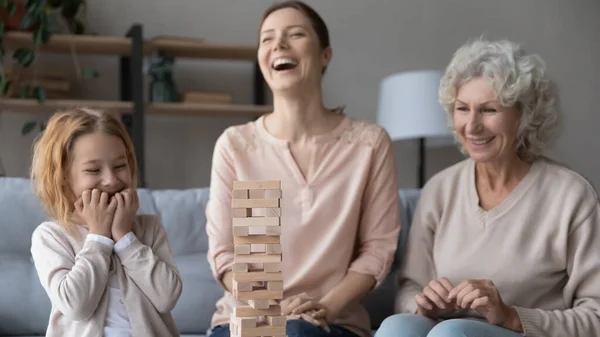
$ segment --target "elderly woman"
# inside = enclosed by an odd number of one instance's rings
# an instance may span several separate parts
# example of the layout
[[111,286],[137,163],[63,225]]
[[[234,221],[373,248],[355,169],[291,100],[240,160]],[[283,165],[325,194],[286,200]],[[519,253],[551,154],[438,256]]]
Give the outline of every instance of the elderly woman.
[[600,218],[598,196],[588,181],[574,171],[548,160],[542,154],[557,120],[557,97],[540,57],[530,54],[511,42],[477,40],[462,47],[456,52],[441,82],[440,100],[448,114],[457,139],[468,159],[444,170],[431,179],[424,188],[414,217],[400,274],[400,287],[397,300],[397,315],[387,318],[376,333],[376,337],[510,337],[514,336],[579,337],[600,336]]

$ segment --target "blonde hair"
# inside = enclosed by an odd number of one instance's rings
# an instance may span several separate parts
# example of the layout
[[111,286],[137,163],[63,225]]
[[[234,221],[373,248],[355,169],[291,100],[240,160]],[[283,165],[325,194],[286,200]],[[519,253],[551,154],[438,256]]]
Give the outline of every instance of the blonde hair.
[[72,157],[71,153],[74,143],[80,136],[100,131],[106,134],[119,137],[124,143],[126,150],[126,155],[132,179],[132,184],[136,185],[137,177],[137,165],[133,144],[122,122],[115,116],[106,112],[85,108],[77,108],[56,112],[48,122],[46,128],[34,145],[30,177],[33,182],[34,192],[43,204],[47,214],[65,228],[72,222],[74,209],[73,200],[69,200],[69,188],[67,182],[67,176]]

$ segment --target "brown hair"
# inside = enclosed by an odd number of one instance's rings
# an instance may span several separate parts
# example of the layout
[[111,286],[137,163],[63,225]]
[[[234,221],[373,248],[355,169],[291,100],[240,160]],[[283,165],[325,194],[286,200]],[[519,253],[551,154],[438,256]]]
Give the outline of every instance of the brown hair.
[[[272,5],[265,11],[261,19],[259,27],[261,27],[268,16],[278,10],[288,8],[296,9],[305,15],[311,23],[316,33],[321,49],[325,49],[330,47],[330,42],[329,31],[326,24],[322,18],[313,8],[301,1],[282,1],[284,2],[279,2]],[[322,73],[324,73],[326,69],[324,66]]]
[[121,120],[109,113],[85,108],[76,108],[58,112],[51,117],[46,128],[34,145],[33,156],[30,176],[34,184],[34,192],[42,202],[48,214],[62,226],[66,227],[73,220],[74,202],[68,198],[68,187],[66,183],[68,167],[72,159],[71,153],[73,145],[77,138],[83,135],[99,131],[118,137],[123,141],[126,149],[126,155],[132,179],[132,184],[136,185],[137,175],[137,164],[133,144]]

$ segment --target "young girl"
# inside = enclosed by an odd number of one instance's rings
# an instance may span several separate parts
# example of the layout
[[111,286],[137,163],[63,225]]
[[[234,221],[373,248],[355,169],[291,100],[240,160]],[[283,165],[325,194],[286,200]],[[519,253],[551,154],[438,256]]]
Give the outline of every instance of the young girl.
[[31,250],[38,276],[52,303],[47,336],[73,337],[180,336],[170,313],[181,294],[182,284],[178,269],[173,261],[166,233],[157,215],[137,215],[138,201],[135,189],[137,166],[132,143],[120,121],[110,114],[88,109],[74,109],[55,114],[50,120],[44,133],[34,147],[31,177],[37,194],[53,221],[41,223],[33,233]]

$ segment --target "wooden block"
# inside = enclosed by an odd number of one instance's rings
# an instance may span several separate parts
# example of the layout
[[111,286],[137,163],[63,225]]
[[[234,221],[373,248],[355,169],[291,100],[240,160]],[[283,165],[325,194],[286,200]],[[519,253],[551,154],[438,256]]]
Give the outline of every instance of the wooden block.
[[286,336],[286,326],[278,326],[274,327],[266,325],[262,325],[255,328],[248,328],[240,330],[240,337],[251,337],[270,336],[275,337],[282,336]]
[[233,189],[245,189],[249,190],[254,189],[281,189],[281,182],[279,181],[234,181],[233,184]]
[[265,253],[268,254],[280,254],[282,253],[281,244],[265,244]]
[[281,217],[281,210],[280,208],[276,208],[270,207],[272,208],[255,208],[251,209],[251,216],[258,217]]
[[267,282],[267,290],[279,291],[283,290],[283,281],[271,281]]
[[232,198],[235,199],[248,199],[249,195],[248,190],[233,190],[232,193]]
[[275,262],[271,263],[263,263],[263,271],[267,273],[274,273],[281,272],[281,263],[279,262]]
[[271,316],[267,317],[268,326],[269,325],[274,327],[276,326],[281,327],[281,326],[285,327],[287,322],[287,320],[285,316],[284,316],[278,315],[280,316]]
[[236,231],[235,228],[247,228],[248,235],[238,235],[240,236],[255,235],[280,236],[281,234],[281,227],[277,226],[261,227],[246,227],[236,226],[238,227],[233,227],[234,229],[234,233],[238,232],[239,233],[246,233],[246,230],[240,230]]
[[276,244],[280,243],[280,237],[278,236],[234,236],[234,244],[266,244],[271,243]]
[[257,281],[282,281],[282,276],[281,272],[277,272],[269,273],[262,271],[251,271],[241,274],[236,274],[235,277],[238,281],[246,282]]
[[249,191],[249,199],[281,199],[282,197],[282,191],[279,189],[252,189],[247,191]]
[[240,330],[235,319],[232,317],[230,317],[230,323],[229,321],[230,327],[229,325],[230,333],[231,337],[239,337],[240,335]]
[[266,189],[268,190],[264,190],[264,198],[271,199],[269,198],[274,198],[281,199],[282,197],[282,191],[279,189]]
[[238,245],[234,245],[234,254],[238,255],[247,255],[251,253],[251,245],[249,244],[242,244]]
[[282,258],[281,254],[268,254],[256,253],[258,254],[240,255],[234,255],[234,261],[237,263],[262,263],[281,262]]
[[269,300],[248,300],[248,303],[252,308],[257,309],[267,309],[270,307]]
[[232,221],[233,226],[280,226],[281,217],[248,217],[246,218],[233,218]]
[[276,316],[281,315],[282,311],[280,305],[270,305],[267,309],[255,309],[249,306],[239,307],[234,307],[233,310],[234,316],[239,317],[243,317],[266,316]]
[[248,263],[239,263],[239,262],[233,264],[232,271],[235,273],[247,273],[249,270]]
[[233,209],[244,208],[277,208],[280,206],[279,199],[231,199],[231,206]]
[[[236,209],[232,209],[232,213],[231,213],[233,218],[243,218],[252,217],[253,211],[252,213],[252,209],[240,208]],[[239,200],[244,200],[242,199],[241,199]]]
[[253,189],[249,190],[249,198],[252,199],[264,199],[265,197],[265,190],[263,189]]
[[280,236],[281,234],[281,227],[264,227],[266,231],[265,235],[270,236]]
[[244,226],[233,226],[232,228],[232,232],[234,237],[244,237],[250,235],[250,227]]
[[255,317],[236,317],[235,314],[232,318],[232,321],[234,321],[236,326],[242,329],[251,328],[256,328],[257,326],[257,318]]
[[240,292],[244,292],[253,291],[254,289],[254,283],[248,282],[240,282],[234,278],[232,281],[233,289],[238,291]]
[[182,93],[182,102],[194,103],[215,104],[231,104],[232,100],[232,96],[230,94],[220,93],[201,92],[193,91],[187,91]]
[[239,300],[268,300],[283,299],[283,291],[266,290],[260,289],[261,290],[256,290],[245,292],[239,292],[237,298]]

